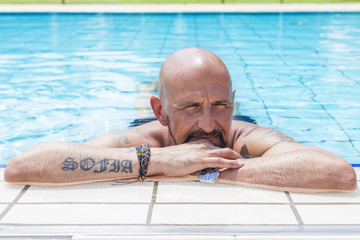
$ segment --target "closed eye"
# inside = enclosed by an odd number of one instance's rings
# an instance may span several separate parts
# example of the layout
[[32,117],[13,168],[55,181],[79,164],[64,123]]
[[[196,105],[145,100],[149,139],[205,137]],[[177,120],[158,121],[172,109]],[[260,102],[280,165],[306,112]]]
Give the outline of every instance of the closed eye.
[[212,108],[216,110],[223,110],[229,108],[230,108],[231,105],[228,103],[222,102],[218,102],[220,103],[216,103],[212,104]]
[[199,104],[190,104],[192,105],[187,105],[183,107],[183,110],[190,112],[195,111],[197,111],[201,109],[201,105]]

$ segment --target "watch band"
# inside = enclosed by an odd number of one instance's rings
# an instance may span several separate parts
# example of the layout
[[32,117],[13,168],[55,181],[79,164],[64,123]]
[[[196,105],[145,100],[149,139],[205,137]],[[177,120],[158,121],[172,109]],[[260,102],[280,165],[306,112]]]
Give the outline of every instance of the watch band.
[[207,169],[203,169],[199,171],[198,172],[198,178],[200,182],[212,183],[216,183],[215,182],[219,176],[219,168],[205,168]]

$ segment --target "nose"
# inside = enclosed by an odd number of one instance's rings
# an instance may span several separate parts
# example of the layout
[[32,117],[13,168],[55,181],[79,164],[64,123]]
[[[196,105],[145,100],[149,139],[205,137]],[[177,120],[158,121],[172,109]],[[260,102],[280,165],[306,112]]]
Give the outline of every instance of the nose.
[[198,121],[198,127],[202,129],[203,130],[208,133],[213,131],[215,127],[215,123],[214,119],[212,115],[211,109],[207,108],[205,108],[202,112],[202,113]]

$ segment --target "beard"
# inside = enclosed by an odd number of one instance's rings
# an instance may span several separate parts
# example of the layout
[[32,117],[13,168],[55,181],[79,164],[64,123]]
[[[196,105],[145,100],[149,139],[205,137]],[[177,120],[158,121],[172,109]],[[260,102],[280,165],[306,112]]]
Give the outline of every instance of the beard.
[[[211,132],[208,133],[201,129],[200,129],[189,132],[188,134],[184,141],[181,143],[186,143],[190,142],[192,138],[199,137],[218,137],[220,142],[220,143],[214,145],[218,147],[223,148],[227,147],[227,143],[228,143],[225,139],[223,132],[217,129],[215,129]],[[171,137],[175,143],[177,146],[178,144],[173,135],[171,129],[169,117],[166,114],[166,117],[168,125],[168,129]]]
[[190,142],[192,138],[203,137],[216,137],[218,138],[220,142],[217,144],[213,144],[217,146],[217,147],[224,148],[227,146],[227,141],[225,140],[223,132],[217,129],[215,129],[211,132],[206,132],[201,129],[196,130],[192,131],[187,135],[187,136],[183,142],[184,143]]

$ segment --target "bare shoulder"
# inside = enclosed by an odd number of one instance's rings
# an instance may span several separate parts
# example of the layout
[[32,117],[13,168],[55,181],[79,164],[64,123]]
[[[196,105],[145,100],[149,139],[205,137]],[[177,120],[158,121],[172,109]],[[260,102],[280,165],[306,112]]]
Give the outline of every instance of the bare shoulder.
[[283,145],[287,143],[294,145],[299,145],[296,141],[289,136],[283,133],[276,130],[260,126],[255,124],[239,121],[234,121],[232,125],[233,141],[234,142],[233,147],[234,149],[244,155],[257,156],[261,156],[270,149],[278,145]]
[[131,147],[143,144],[143,143],[147,143],[154,147],[159,147],[164,146],[164,142],[166,138],[167,132],[167,128],[163,126],[157,121],[152,121],[154,122],[147,123],[130,129],[111,132],[102,135],[86,143],[90,145],[102,147],[117,148],[122,148]]

